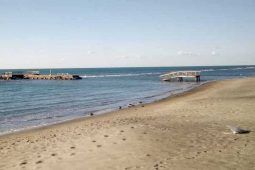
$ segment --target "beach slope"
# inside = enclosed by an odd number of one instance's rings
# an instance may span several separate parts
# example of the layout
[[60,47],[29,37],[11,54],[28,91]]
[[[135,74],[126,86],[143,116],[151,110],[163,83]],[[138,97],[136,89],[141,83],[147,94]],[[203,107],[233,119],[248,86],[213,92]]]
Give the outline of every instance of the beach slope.
[[[254,169],[255,165],[255,136],[254,132],[255,126],[255,78],[242,78],[244,79],[227,80],[214,82],[203,85],[189,92],[146,105],[142,105],[102,115],[84,119],[80,119],[59,124],[6,135],[0,137],[0,169],[59,169],[63,170],[78,169],[107,169],[111,170],[116,169],[130,170],[137,169],[215,169]],[[234,134],[228,129],[227,125],[234,126],[238,126],[252,130],[249,134]]]

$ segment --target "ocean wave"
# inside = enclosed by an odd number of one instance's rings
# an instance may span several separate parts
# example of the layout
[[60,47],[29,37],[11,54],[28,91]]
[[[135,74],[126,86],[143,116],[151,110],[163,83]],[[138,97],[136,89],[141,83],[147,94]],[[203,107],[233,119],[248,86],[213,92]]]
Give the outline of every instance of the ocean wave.
[[122,74],[113,74],[97,75],[82,75],[79,77],[86,78],[97,78],[112,77],[130,77],[139,76],[154,75],[159,75],[162,73],[156,72],[154,73],[138,73]]
[[255,69],[255,66],[249,66],[251,67],[246,67],[246,69]]
[[228,68],[214,69],[203,69],[199,71],[204,72],[219,71],[225,71],[238,70],[242,70],[255,69],[255,66],[250,66],[246,67],[242,67]]
[[217,71],[215,69],[204,69],[199,71],[204,72]]
[[238,67],[226,69],[219,69],[222,70],[244,70],[251,69],[255,69],[255,66],[250,66],[248,67]]

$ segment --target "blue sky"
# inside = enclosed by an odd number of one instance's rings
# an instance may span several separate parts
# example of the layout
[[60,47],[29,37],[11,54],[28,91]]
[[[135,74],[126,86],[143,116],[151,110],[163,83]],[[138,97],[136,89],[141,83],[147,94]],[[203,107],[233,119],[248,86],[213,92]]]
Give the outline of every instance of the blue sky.
[[138,0],[52,0],[0,0],[0,68],[23,68],[76,67],[104,67],[161,66],[206,65],[230,65],[255,64],[255,1],[250,0]]

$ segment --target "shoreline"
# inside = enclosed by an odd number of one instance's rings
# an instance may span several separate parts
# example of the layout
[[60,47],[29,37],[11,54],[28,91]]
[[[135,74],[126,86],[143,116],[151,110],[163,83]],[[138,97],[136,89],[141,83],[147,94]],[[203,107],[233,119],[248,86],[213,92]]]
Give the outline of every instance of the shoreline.
[[[255,125],[254,105],[255,99],[255,77],[233,79],[209,82],[183,93],[168,97],[152,103],[146,104],[142,107],[141,105],[87,118],[81,118],[58,124],[28,130],[11,134],[0,136],[0,169],[60,169],[64,170],[75,169],[124,169],[128,170],[139,169],[246,169],[253,169],[255,166],[255,159],[253,155],[255,154],[255,137],[254,133]],[[251,133],[240,135],[235,135],[225,126],[234,125],[249,129]]]
[[[124,110],[128,110],[130,109],[139,107],[143,105],[144,106],[146,106],[154,104],[165,101],[165,100],[169,100],[180,97],[184,97],[184,96],[202,89],[207,87],[207,86],[210,86],[211,84],[223,81],[233,80],[238,79],[243,79],[241,78],[236,78],[232,79],[216,80],[206,81],[192,88],[175,94],[170,94],[166,97],[147,103],[138,104],[131,107],[124,107],[121,109],[116,109],[118,108],[113,109],[109,109],[113,111],[106,111],[99,114],[94,114],[96,115],[91,116],[88,114],[84,116],[78,117],[49,124],[45,125],[41,125],[33,127],[28,127],[23,129],[11,131],[11,132],[4,133],[0,133],[0,140],[2,137],[25,133],[28,133],[32,131],[36,131],[41,129],[45,129],[53,127],[60,125],[66,124],[74,122],[85,121],[88,119],[99,117],[110,114],[113,114],[120,111]],[[245,78],[251,78],[249,77],[242,77]],[[202,87],[205,86],[206,86],[206,87]]]
[[[31,131],[38,130],[53,126],[57,126],[59,124],[63,124],[68,123],[74,121],[84,121],[89,118],[101,116],[107,114],[113,114],[116,112],[120,111],[120,109],[114,108],[110,109],[106,109],[112,111],[103,111],[105,110],[100,111],[98,111],[102,113],[96,114],[95,114],[92,116],[89,115],[89,113],[86,115],[78,117],[65,120],[57,122],[44,125],[34,126],[23,128],[16,130],[11,131],[2,133],[0,133],[0,138],[6,136],[13,135],[11,134],[25,133]],[[200,85],[196,85],[187,90],[181,91],[183,92],[178,92],[175,94],[171,94],[171,92],[172,91],[166,92],[170,94],[165,97],[151,101],[151,102],[134,105],[135,106],[129,107],[127,106],[122,108],[121,110],[124,110],[133,108],[138,107],[144,105],[144,106],[159,102],[175,97],[185,95],[185,93],[187,93],[191,92],[196,89],[207,84],[208,84],[219,81],[224,81],[229,79],[225,79],[223,80],[214,80],[202,82],[200,82]],[[162,96],[164,96],[163,94]]]

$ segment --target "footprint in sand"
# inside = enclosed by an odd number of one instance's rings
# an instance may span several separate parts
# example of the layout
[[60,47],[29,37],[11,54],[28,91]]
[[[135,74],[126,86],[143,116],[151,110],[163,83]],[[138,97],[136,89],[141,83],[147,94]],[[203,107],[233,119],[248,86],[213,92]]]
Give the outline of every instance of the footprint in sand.
[[159,167],[164,168],[165,168],[164,163],[165,162],[160,161],[159,164],[160,164]]
[[104,135],[104,137],[110,137],[108,135]]
[[121,139],[124,141],[126,141],[126,138]]
[[52,153],[51,156],[53,156],[53,157],[57,155],[56,153]]
[[74,153],[69,154],[72,156],[76,154]]
[[69,148],[71,149],[75,149],[75,147],[73,146],[71,147]]
[[249,140],[246,140],[246,142],[244,146],[247,147],[247,146],[249,142]]
[[102,145],[97,145],[97,147],[102,147]]
[[119,131],[122,133],[125,131],[123,130]]
[[44,161],[40,160],[35,163],[38,164],[39,164],[43,162]]
[[21,165],[26,165],[27,163],[27,161],[24,161],[19,164]]
[[159,165],[157,164],[155,164],[154,167],[156,169],[158,169]]
[[97,141],[94,140],[91,142],[95,143]]

